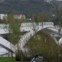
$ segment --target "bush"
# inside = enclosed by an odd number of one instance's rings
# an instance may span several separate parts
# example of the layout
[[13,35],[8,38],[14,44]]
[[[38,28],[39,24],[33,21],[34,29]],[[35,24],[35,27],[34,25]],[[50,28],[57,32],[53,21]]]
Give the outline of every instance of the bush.
[[[26,45],[27,46],[30,48],[30,52],[31,56],[36,56],[34,55],[42,54],[45,59],[43,60],[46,61],[53,62],[57,62],[58,55],[58,51],[61,47],[57,45],[52,37],[48,34],[42,31],[39,32],[32,37]],[[61,54],[62,54],[62,53],[61,52]]]

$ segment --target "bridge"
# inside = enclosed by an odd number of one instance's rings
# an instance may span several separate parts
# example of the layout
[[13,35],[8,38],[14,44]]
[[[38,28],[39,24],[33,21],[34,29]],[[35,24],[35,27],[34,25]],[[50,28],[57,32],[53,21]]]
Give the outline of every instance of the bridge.
[[[35,35],[38,31],[43,30],[50,34],[51,37],[55,40],[56,44],[59,44],[57,45],[62,44],[58,42],[60,41],[61,42],[60,40],[62,35],[62,31],[59,32],[60,27],[54,26],[54,23],[52,22],[46,22],[42,23],[40,22],[38,23],[22,23],[20,29],[21,32],[23,32],[27,31],[27,33],[22,36],[21,37],[18,44],[19,44],[20,51],[21,50],[24,52],[28,52],[28,48],[24,47],[25,45],[29,40],[33,35],[34,37],[34,33]],[[7,50],[13,52],[15,52],[17,50],[17,46],[16,48],[17,44],[15,46],[11,43],[5,39],[0,36],[0,46],[1,46]],[[1,34],[5,34],[9,33],[8,27],[9,25],[2,24],[4,25],[2,25],[1,23],[0,28],[0,34],[3,35]],[[60,39],[58,40],[55,38],[58,36],[60,36]],[[12,45],[12,48],[9,46]],[[59,33],[60,33],[60,34],[59,35]]]

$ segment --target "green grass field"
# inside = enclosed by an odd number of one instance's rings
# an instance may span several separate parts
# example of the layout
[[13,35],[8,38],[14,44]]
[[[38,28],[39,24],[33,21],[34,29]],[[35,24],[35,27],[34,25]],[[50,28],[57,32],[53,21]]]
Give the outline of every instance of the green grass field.
[[0,57],[0,62],[15,62],[15,58],[7,57]]

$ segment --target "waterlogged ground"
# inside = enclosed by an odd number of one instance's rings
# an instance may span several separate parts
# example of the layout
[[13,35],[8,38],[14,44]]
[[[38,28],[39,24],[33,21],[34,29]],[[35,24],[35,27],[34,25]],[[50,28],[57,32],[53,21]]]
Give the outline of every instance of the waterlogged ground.
[[16,62],[15,59],[16,58],[6,57],[0,57],[0,62]]

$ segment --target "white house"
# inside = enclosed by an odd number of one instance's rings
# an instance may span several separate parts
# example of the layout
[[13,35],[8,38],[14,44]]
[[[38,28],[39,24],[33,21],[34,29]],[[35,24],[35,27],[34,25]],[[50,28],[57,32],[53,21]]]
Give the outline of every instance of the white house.
[[[14,18],[17,19],[21,19],[23,16],[24,20],[26,18],[24,14],[14,14]],[[3,20],[7,18],[7,14],[0,14],[0,19]]]

